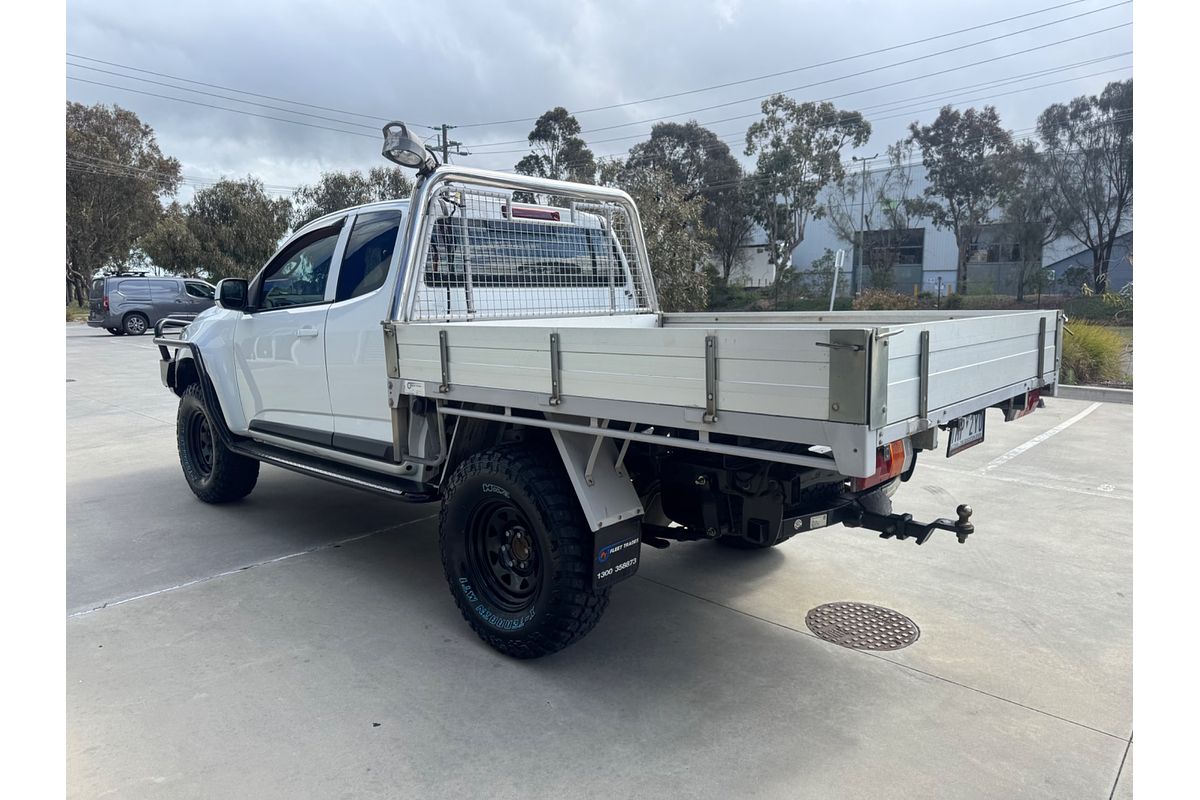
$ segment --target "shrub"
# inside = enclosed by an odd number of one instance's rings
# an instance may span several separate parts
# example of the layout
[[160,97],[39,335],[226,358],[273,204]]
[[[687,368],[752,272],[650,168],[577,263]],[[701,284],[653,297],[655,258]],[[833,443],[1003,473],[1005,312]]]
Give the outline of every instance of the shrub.
[[1064,305],[1064,310],[1069,319],[1112,325],[1131,325],[1133,321],[1133,297],[1111,292],[1100,295],[1086,295],[1068,300]]
[[915,309],[917,305],[916,299],[910,295],[884,289],[867,289],[855,298],[852,306],[854,310],[896,310]]
[[87,307],[78,303],[71,303],[66,308],[66,322],[79,321],[87,321],[89,312]]
[[1125,349],[1124,337],[1107,327],[1080,322],[1073,322],[1068,325],[1069,333],[1063,332],[1063,355],[1061,363],[1061,379],[1065,384],[1088,385],[1122,380],[1123,376],[1121,360]]

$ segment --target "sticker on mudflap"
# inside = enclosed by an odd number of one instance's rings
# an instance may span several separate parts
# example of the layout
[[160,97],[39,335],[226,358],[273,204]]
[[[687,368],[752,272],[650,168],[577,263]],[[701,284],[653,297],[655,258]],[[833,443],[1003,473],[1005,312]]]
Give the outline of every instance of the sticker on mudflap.
[[593,588],[601,589],[632,576],[636,571],[640,561],[641,532],[638,525],[620,524],[603,529],[595,534],[595,554],[593,566]]

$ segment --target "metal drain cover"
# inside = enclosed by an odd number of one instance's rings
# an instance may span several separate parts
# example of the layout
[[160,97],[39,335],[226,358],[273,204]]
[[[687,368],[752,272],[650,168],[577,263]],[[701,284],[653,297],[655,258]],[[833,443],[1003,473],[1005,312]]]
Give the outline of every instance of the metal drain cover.
[[863,650],[888,651],[901,649],[910,645],[919,638],[920,630],[914,622],[905,616],[891,609],[858,602],[838,602],[818,606],[807,613],[805,621],[808,628],[818,637],[845,647]]

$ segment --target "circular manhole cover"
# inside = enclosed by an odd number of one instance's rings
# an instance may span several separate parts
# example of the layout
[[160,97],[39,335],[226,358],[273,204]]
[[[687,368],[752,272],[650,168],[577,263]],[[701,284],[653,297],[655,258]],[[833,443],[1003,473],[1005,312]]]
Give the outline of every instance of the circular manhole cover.
[[807,613],[805,621],[809,629],[818,637],[842,646],[854,649],[882,651],[898,650],[910,645],[918,639],[920,631],[916,624],[905,616],[891,609],[858,602],[838,602],[818,606]]

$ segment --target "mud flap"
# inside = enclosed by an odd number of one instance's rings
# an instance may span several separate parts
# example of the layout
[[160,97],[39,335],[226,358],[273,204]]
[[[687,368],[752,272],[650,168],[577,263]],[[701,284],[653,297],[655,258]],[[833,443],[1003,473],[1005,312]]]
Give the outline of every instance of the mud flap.
[[639,520],[630,520],[603,528],[594,533],[594,553],[592,575],[592,588],[596,590],[603,589],[628,578],[635,574],[640,563],[641,528]]

